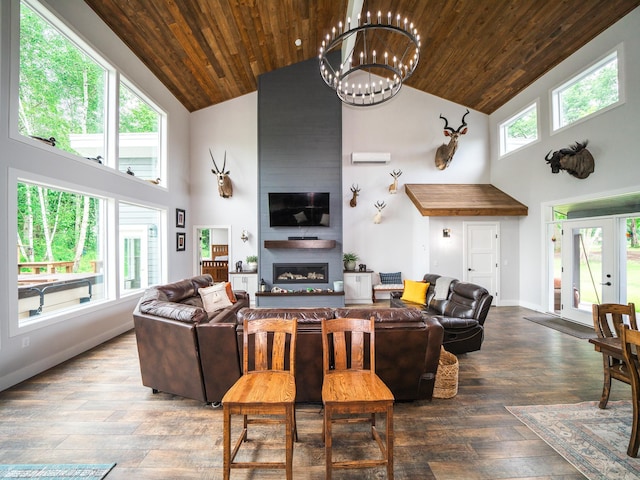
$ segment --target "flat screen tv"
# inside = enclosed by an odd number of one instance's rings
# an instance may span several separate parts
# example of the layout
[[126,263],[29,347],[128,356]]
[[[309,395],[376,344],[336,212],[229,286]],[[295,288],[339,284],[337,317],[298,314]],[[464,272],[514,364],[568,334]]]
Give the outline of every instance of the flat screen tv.
[[330,196],[328,192],[298,192],[294,193],[269,193],[269,218],[271,227],[329,227],[330,201]]

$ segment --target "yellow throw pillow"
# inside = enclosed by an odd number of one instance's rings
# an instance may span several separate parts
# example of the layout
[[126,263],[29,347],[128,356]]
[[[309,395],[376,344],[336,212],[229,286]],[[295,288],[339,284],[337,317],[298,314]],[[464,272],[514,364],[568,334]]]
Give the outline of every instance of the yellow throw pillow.
[[417,281],[405,280],[404,283],[404,290],[402,295],[401,300],[409,302],[421,304],[425,304],[426,300],[426,293],[430,283]]

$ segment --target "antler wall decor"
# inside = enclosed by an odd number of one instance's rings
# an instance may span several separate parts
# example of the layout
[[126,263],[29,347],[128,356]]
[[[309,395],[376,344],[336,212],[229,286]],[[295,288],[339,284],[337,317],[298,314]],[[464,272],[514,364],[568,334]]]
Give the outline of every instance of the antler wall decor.
[[352,193],[352,197],[349,203],[351,207],[356,207],[357,205],[357,196],[359,195],[360,189],[358,185],[354,184],[353,183],[350,189]]
[[389,186],[388,190],[390,194],[394,194],[397,193],[398,185],[398,177],[402,175],[402,171],[398,169],[399,170],[393,170],[390,174],[394,179],[392,184],[390,185]]
[[219,195],[224,198],[228,198],[232,197],[233,193],[233,188],[231,180],[229,176],[230,171],[225,171],[226,165],[226,150],[224,156],[224,160],[222,169],[219,169],[217,166],[211,150],[209,148],[210,155],[215,169],[211,169],[212,173],[217,176],[217,180]]
[[466,128],[467,124],[465,121],[465,117],[470,113],[468,108],[462,118],[462,124],[455,130],[451,127],[449,127],[447,119],[441,115],[439,117],[445,121],[444,131],[444,135],[450,137],[449,144],[443,144],[437,149],[435,157],[435,164],[438,169],[443,170],[447,168],[452,160],[458,145],[458,140],[460,136],[466,134],[468,129]]
[[374,217],[374,224],[380,224],[382,220],[382,211],[386,206],[385,202],[383,201],[377,201],[374,206],[376,207],[377,211],[377,212]]
[[552,173],[557,173],[561,170],[565,170],[571,175],[580,179],[584,179],[594,172],[595,166],[595,161],[591,153],[586,148],[588,140],[581,142],[577,142],[572,146],[553,152],[550,151],[545,157],[546,162],[551,165]]

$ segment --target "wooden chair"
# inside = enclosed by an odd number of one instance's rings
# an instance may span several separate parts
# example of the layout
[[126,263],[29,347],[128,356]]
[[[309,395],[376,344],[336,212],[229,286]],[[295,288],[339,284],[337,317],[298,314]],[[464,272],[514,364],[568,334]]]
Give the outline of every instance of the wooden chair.
[[[322,319],[323,369],[322,399],[324,406],[323,438],[326,455],[326,479],[332,479],[332,469],[369,468],[379,466],[386,466],[388,479],[393,480],[393,410],[394,396],[386,385],[375,373],[375,335],[374,316],[368,320],[353,318]],[[358,422],[370,423],[372,437],[377,443],[382,455],[382,459],[369,459],[338,461],[333,461],[332,452],[332,423],[356,423]],[[386,444],[383,443],[375,425],[376,413],[386,413]],[[367,355],[366,345],[368,336],[369,350]],[[365,368],[368,362],[369,368]],[[366,414],[366,418],[361,417]]]
[[636,329],[631,329],[625,324],[621,330],[621,339],[624,359],[631,379],[633,412],[632,430],[628,447],[627,454],[632,457],[637,457],[640,442],[640,432],[638,427],[640,412],[640,379],[638,369],[638,352],[640,352],[640,332]]
[[[223,475],[225,480],[230,479],[230,468],[248,468],[285,469],[287,480],[292,479],[293,442],[298,440],[295,418],[295,400],[296,394],[295,377],[295,351],[297,328],[297,319],[266,318],[249,321],[245,320],[243,330],[243,376],[227,391],[222,400],[224,420],[224,446]],[[248,424],[285,424],[285,462],[233,462],[242,443],[247,441]],[[241,434],[231,452],[231,415],[243,415],[244,422]],[[254,347],[253,367],[250,371],[249,351],[252,342]],[[247,418],[258,414],[260,418]],[[288,344],[288,362],[287,359],[287,342]]]
[[[599,338],[604,338],[621,337],[621,330],[624,323],[628,324],[632,329],[637,330],[637,326],[635,312],[635,307],[632,302],[627,305],[617,304],[594,304],[592,307],[594,326],[596,333]],[[599,404],[599,408],[604,409],[608,403],[611,387],[611,380],[612,378],[631,385],[631,379],[622,355],[618,356],[613,356],[608,353],[603,352],[603,361],[604,379],[602,395]]]

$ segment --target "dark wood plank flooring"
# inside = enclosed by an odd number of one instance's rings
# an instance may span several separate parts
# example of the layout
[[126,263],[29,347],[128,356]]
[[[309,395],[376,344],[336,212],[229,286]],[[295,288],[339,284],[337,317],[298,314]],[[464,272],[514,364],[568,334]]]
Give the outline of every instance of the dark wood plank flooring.
[[[395,479],[554,479],[563,480],[584,478],[577,470],[503,408],[508,405],[571,403],[599,399],[602,382],[601,358],[588,342],[522,319],[532,311],[517,307],[500,307],[491,309],[486,325],[486,338],[481,351],[460,356],[459,392],[455,398],[396,404],[395,417]],[[141,385],[134,332],[131,331],[65,363],[0,393],[0,463],[118,463],[106,480],[135,479],[222,479],[222,412],[198,402],[161,393],[156,395]],[[297,409],[299,440],[294,449],[294,477],[302,479],[324,479],[324,452],[321,437],[321,413],[319,405],[300,405]],[[261,470],[250,473],[233,470],[232,479],[282,478],[282,472]],[[385,478],[382,468],[368,471],[335,473],[336,479]],[[629,399],[631,388],[614,381],[611,400]],[[358,432],[349,435],[341,442],[358,443],[366,437]],[[268,455],[278,455],[282,452],[265,445],[261,451]],[[258,430],[254,440],[266,435]]]

